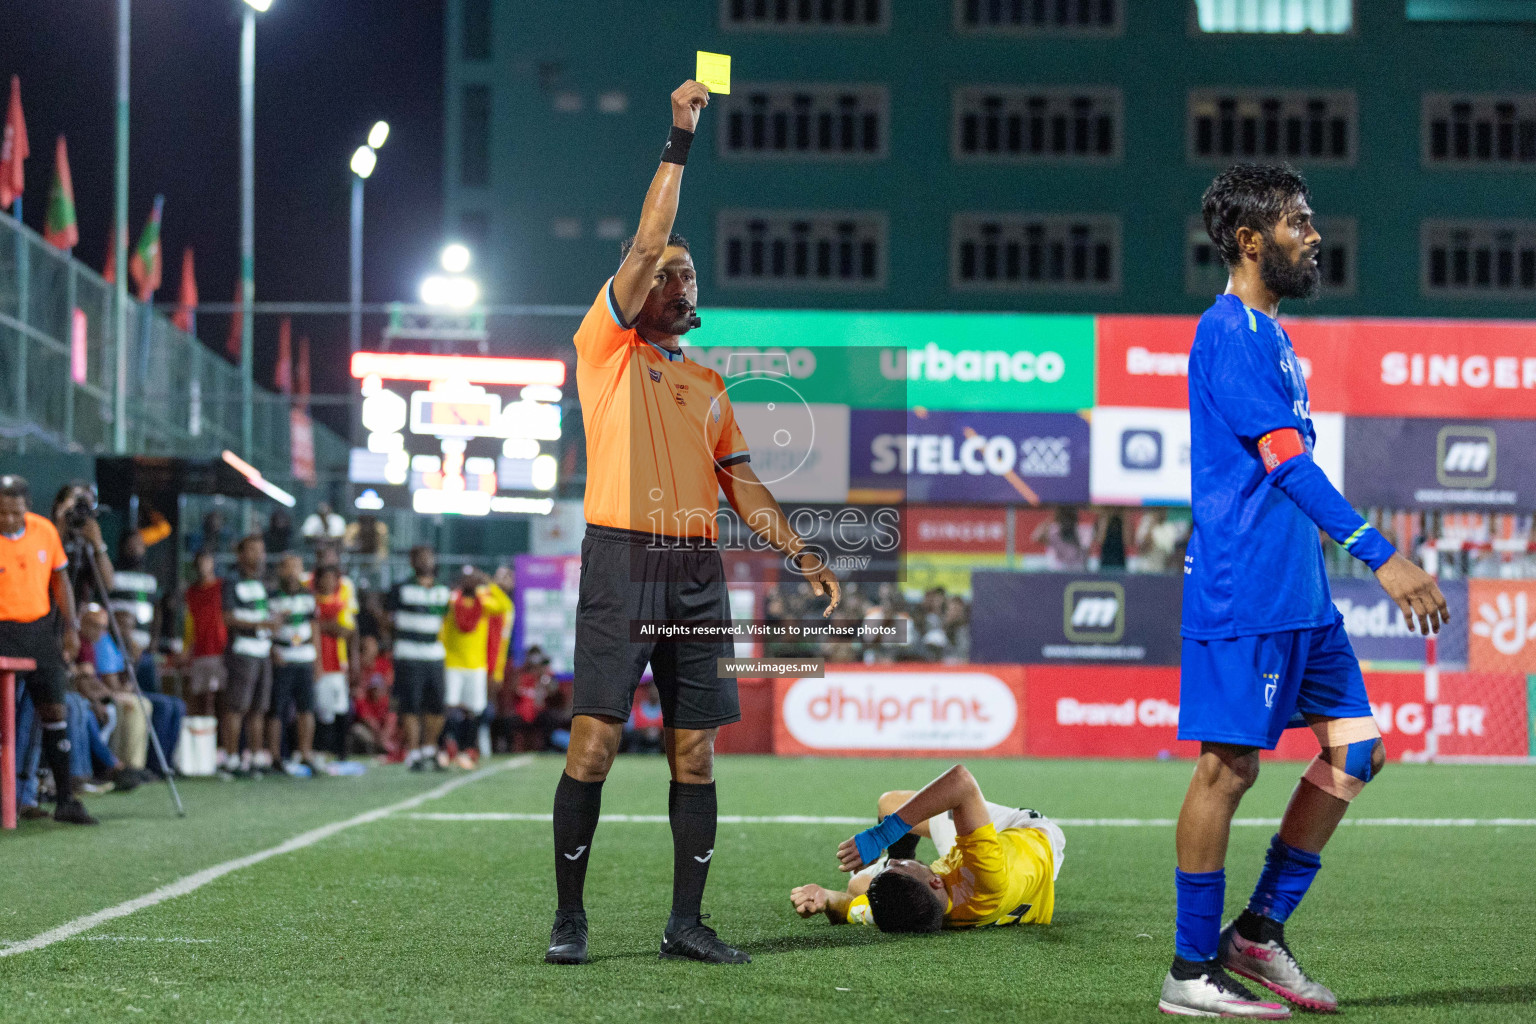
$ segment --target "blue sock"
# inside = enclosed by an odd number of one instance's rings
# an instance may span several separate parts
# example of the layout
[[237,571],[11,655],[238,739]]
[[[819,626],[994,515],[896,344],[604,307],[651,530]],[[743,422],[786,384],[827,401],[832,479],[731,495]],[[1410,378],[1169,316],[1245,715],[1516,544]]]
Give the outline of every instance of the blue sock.
[[1214,959],[1217,955],[1225,892],[1225,869],[1211,872],[1189,873],[1176,869],[1177,912],[1176,923],[1176,955],[1183,959],[1193,961],[1206,961]]
[[1303,898],[1320,868],[1321,860],[1318,854],[1298,849],[1288,845],[1276,834],[1271,841],[1264,866],[1247,908],[1254,913],[1283,924]]

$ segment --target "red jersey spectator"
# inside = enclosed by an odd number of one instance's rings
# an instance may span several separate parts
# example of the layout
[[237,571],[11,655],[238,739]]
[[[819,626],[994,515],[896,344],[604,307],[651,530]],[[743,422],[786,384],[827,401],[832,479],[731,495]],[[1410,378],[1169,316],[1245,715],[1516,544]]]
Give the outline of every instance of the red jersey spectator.
[[228,640],[228,632],[223,613],[223,582],[216,572],[215,560],[212,552],[205,551],[198,554],[195,561],[197,580],[186,589],[183,657],[188,671],[187,700],[189,713],[196,715],[209,715],[213,713],[214,694],[222,687],[225,672],[224,655]]

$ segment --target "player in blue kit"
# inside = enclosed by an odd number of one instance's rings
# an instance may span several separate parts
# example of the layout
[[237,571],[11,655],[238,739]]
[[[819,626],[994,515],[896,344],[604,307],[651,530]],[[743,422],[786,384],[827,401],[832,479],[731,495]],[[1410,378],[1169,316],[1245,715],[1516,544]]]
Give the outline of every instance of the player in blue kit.
[[[1379,582],[1420,632],[1437,632],[1448,611],[1435,580],[1401,555],[1344,500],[1311,457],[1316,440],[1303,373],[1277,314],[1280,300],[1315,296],[1320,283],[1317,259],[1321,239],[1313,224],[1308,187],[1289,167],[1236,165],[1217,177],[1202,197],[1205,228],[1230,271],[1229,287],[1199,321],[1189,363],[1194,532],[1185,562],[1179,739],[1201,741],[1201,753],[1178,820],[1176,956],[1163,985],[1159,1009],[1171,1014],[1282,1019],[1291,1013],[1283,1003],[1259,1000],[1227,971],[1259,983],[1300,1007],[1329,1013],[1338,1007],[1334,994],[1305,974],[1285,941],[1284,925],[1320,868],[1320,854],[1351,802],[1386,760],[1358,664],[1329,593],[1318,527],[1373,569]],[[1247,909],[1223,930],[1224,866],[1232,816],[1259,772],[1258,749],[1273,749],[1286,727],[1311,726],[1322,748],[1293,793]]]

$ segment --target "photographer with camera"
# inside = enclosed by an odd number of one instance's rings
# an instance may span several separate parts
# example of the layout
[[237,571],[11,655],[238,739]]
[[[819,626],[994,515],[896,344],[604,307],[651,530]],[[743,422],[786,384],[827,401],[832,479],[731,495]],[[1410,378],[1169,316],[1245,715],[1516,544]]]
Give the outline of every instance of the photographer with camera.
[[[56,494],[51,511],[51,518],[66,551],[73,549],[92,558],[101,574],[105,587],[110,591],[115,582],[115,571],[97,516],[98,507],[94,487],[86,481],[76,480],[63,486]],[[77,574],[77,585],[83,590],[88,584],[90,574]],[[94,596],[75,593],[77,604]]]
[[97,824],[73,793],[65,700],[69,664],[74,662],[80,645],[74,598],[65,572],[68,563],[58,530],[49,520],[28,510],[29,489],[25,478],[13,475],[0,476],[0,645],[0,656],[32,659],[37,667],[24,680],[43,727],[43,755],[55,779],[55,820],[77,824]]

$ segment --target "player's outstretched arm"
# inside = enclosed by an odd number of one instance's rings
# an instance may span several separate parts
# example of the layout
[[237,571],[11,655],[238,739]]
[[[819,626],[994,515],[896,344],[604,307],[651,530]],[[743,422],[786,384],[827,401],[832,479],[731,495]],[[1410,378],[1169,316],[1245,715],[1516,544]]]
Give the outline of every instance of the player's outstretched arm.
[[1259,455],[1273,483],[1334,540],[1371,568],[1390,597],[1397,603],[1411,627],[1416,627],[1424,635],[1438,631],[1448,616],[1448,606],[1434,579],[1399,553],[1351,507],[1311,457],[1296,430],[1289,428],[1266,433],[1256,440]]
[[717,479],[727,499],[746,525],[776,550],[790,558],[807,580],[816,596],[829,596],[829,603],[823,614],[828,617],[840,602],[840,584],[835,575],[816,551],[807,549],[806,543],[793,529],[777,501],[747,463],[738,463],[716,471]]
[[708,89],[700,83],[688,79],[671,95],[672,131],[660,164],[646,195],[633,245],[614,278],[614,293],[625,324],[631,324],[639,314],[652,287],[676,218],[684,164],[702,109],[708,105]]
[[957,835],[968,835],[991,821],[980,786],[965,766],[957,764],[916,793],[893,814],[889,815],[879,824],[844,841],[838,848],[839,867],[846,872],[855,871],[878,859],[880,852],[909,831],[918,823],[947,812],[951,813]]
[[847,922],[849,907],[854,897],[850,892],[830,890],[813,883],[794,888],[791,893],[791,900],[797,914],[803,918],[808,918],[824,913],[832,924],[843,924]]

